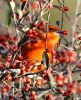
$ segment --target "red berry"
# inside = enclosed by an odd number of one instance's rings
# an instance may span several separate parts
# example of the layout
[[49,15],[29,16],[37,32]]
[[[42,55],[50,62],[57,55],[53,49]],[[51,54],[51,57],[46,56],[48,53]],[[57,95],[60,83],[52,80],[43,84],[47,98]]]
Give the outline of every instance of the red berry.
[[42,65],[38,65],[37,68],[39,70],[41,70],[42,69]]
[[70,94],[66,91],[63,95],[64,96],[68,96]]
[[29,30],[28,34],[30,38],[36,38],[36,37],[38,33],[34,30]]
[[62,80],[64,79],[64,75],[62,74],[61,74],[57,77]]
[[64,6],[63,9],[66,13],[69,9],[68,7]]
[[79,66],[77,67],[81,68],[81,63],[77,65]]
[[81,94],[81,86],[80,87],[79,85],[78,90]]
[[8,91],[10,88],[10,86],[8,85],[5,87]]
[[14,41],[18,40],[18,39],[15,35],[13,38]]
[[81,37],[77,38],[80,40],[81,40]]
[[38,79],[36,85],[37,86],[41,86],[42,84],[42,79]]
[[21,2],[26,2],[26,0],[21,0]]
[[36,96],[31,96],[31,100],[37,100],[37,96],[35,95]]
[[35,90],[34,92],[33,90],[31,93],[32,96],[35,96],[36,94]]
[[65,85],[66,84],[68,83],[68,77],[64,77],[63,81]]
[[63,60],[67,63],[69,62],[69,57],[67,57]]
[[14,100],[13,96],[9,96],[9,100]]
[[23,57],[20,55],[18,55],[18,59],[21,60],[23,60]]
[[70,51],[70,55],[74,57],[76,57],[76,52],[74,51]]
[[32,3],[31,1],[31,5],[33,9],[38,9],[39,7],[39,3],[38,2],[34,2]]
[[15,45],[14,44],[13,49],[14,52],[18,50],[18,47]]
[[38,23],[38,27],[37,25],[38,29],[43,30],[44,30],[45,26],[45,22],[42,22]]
[[32,34],[35,36],[37,36],[37,32],[34,30],[33,29]]
[[25,86],[25,90],[28,91],[30,88],[30,84],[26,84]]
[[26,69],[25,65],[24,67],[23,65],[21,68],[22,71],[25,71]]
[[69,83],[67,85],[68,88],[72,87],[72,85],[73,84]]
[[56,51],[55,53],[55,50],[51,50],[52,55],[55,55]]
[[46,100],[55,100],[54,97],[55,96],[51,93],[50,92],[46,98]]
[[56,63],[56,59],[54,58],[52,58],[51,62],[54,63]]
[[26,82],[29,83],[32,81],[31,78],[27,77]]
[[6,78],[8,80],[12,80],[13,77],[9,74],[8,74]]
[[36,21],[33,25],[33,27],[36,27],[37,25]]
[[64,62],[64,60],[62,56],[60,57],[59,58],[59,62]]
[[25,70],[21,70],[20,74],[24,74],[22,75],[26,74],[26,71]]
[[75,88],[78,86],[78,82],[76,81],[75,81],[72,87]]
[[72,55],[70,58],[70,62],[73,63],[77,62],[76,61],[76,57],[75,59]]
[[76,92],[76,90],[73,86],[71,89],[70,87],[70,92],[73,94],[77,93]]
[[24,59],[22,62],[23,65],[26,65],[27,63],[26,59],[25,61]]
[[67,35],[68,33],[65,29],[62,33],[63,35]]
[[58,86],[62,87],[63,85],[63,80],[61,80],[61,79],[57,77],[56,80],[56,81],[58,85]]

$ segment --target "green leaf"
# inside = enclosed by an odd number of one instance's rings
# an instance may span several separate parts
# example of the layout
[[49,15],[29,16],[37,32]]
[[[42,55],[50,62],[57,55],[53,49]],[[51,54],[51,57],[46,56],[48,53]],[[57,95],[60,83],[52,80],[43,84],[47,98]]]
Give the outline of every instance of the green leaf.
[[42,55],[42,60],[45,67],[46,65],[47,70],[49,67],[49,59],[48,54],[44,51]]

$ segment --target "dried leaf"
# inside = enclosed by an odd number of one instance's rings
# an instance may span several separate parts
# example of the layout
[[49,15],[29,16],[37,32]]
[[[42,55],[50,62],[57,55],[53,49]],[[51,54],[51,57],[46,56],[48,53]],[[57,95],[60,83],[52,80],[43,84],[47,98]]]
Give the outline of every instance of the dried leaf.
[[46,65],[47,70],[49,67],[49,58],[47,53],[45,52],[43,52],[42,56],[42,60],[45,67]]

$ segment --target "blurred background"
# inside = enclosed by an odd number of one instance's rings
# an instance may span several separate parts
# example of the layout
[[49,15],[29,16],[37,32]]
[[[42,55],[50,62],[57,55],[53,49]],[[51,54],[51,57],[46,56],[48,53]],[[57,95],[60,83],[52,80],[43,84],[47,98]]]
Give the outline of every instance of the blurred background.
[[[6,31],[11,31],[11,28],[13,31],[14,27],[14,24],[12,23],[9,27],[8,25],[9,21],[8,23],[9,12],[9,8],[7,4],[8,3],[3,2],[3,0],[1,0],[0,3],[0,25],[1,23],[0,28],[0,34],[3,33],[5,33],[5,31],[8,32]],[[72,18],[74,21],[75,15],[76,1],[78,0],[65,0],[65,6],[69,7],[69,11],[68,12],[69,14]],[[61,20],[62,16],[62,12],[56,9],[54,10],[50,10],[51,14],[51,16],[50,21],[52,25],[55,25],[57,20],[59,20],[57,21]],[[68,32],[71,33],[72,31],[72,26],[71,25],[66,18],[65,16],[64,19],[63,29],[70,31]],[[57,0],[54,0],[54,4],[57,4],[58,6],[58,4]],[[79,21],[79,25],[81,22],[81,21]],[[3,27],[1,27],[2,24]],[[16,0],[19,1],[21,0]],[[46,19],[46,16],[45,17]]]

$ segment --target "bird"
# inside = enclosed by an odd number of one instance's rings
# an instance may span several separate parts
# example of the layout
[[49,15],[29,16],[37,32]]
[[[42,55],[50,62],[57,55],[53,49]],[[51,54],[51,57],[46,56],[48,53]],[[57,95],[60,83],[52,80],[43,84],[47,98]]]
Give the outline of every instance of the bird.
[[[35,43],[29,42],[24,44],[26,45],[22,46],[22,48],[21,52],[24,59],[28,59],[33,60],[42,61],[42,55],[45,50],[45,46],[46,32],[44,32],[42,31],[39,35],[38,33],[38,37],[37,35],[38,39]],[[60,38],[59,34],[57,32],[60,30],[59,27],[51,25],[48,26],[49,30],[47,37],[47,42],[46,46],[47,44],[47,49],[51,49],[49,50],[54,49],[55,44],[57,44]],[[49,59],[51,59],[51,53],[48,53]]]

